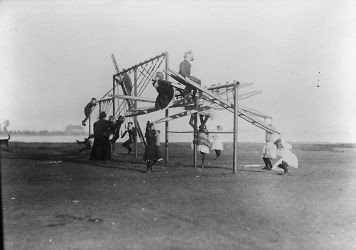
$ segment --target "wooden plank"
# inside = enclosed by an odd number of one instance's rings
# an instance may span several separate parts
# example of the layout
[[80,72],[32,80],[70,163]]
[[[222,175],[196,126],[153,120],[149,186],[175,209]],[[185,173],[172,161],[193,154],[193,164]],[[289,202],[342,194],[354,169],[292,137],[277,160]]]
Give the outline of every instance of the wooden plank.
[[246,99],[259,94],[263,92],[261,91],[253,91],[249,92],[241,94],[238,96],[238,100],[241,100]]
[[[213,86],[206,88],[211,91],[214,90],[219,90],[223,88],[229,88],[234,86],[236,84],[234,83],[230,84],[228,84]],[[244,83],[240,84],[238,88],[240,89],[253,85],[253,83]]]
[[115,98],[128,100],[139,101],[144,102],[155,103],[155,100],[150,98],[140,97],[128,95],[115,95],[110,97],[115,97]]
[[272,117],[259,111],[253,109],[240,105],[240,108],[247,113],[251,115],[252,115],[263,118],[266,119],[264,118],[272,119]]
[[151,113],[160,110],[154,107],[151,108],[145,109],[144,110],[140,110],[130,111],[130,114],[124,116],[127,117],[131,117],[143,115]]
[[169,121],[183,117],[189,115],[196,113],[198,113],[212,108],[205,106],[197,109],[193,109],[184,111],[180,113],[175,114],[165,117],[154,122],[155,124]]
[[[234,105],[230,102],[224,100],[215,94],[204,87],[201,86],[191,81],[186,81],[182,78],[175,72],[169,69],[168,68],[169,75],[174,79],[180,79],[180,82],[185,82],[185,85],[189,85],[199,90],[208,96],[211,97],[213,102],[225,108],[231,112],[233,112],[234,108]],[[238,108],[238,112],[240,117],[245,120],[260,128],[262,128],[270,132],[280,134],[280,132],[273,127],[268,124],[253,117],[252,117],[246,113],[240,108]],[[251,122],[253,121],[254,123]]]

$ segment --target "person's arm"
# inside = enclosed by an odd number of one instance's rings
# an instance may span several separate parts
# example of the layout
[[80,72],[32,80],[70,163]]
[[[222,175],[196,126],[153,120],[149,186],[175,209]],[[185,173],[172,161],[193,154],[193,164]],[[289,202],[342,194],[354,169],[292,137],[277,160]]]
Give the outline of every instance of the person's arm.
[[263,157],[265,156],[266,146],[265,144],[261,149],[260,152],[260,157],[264,158]]
[[126,134],[127,132],[128,134],[128,130],[127,129],[121,137],[122,139]]

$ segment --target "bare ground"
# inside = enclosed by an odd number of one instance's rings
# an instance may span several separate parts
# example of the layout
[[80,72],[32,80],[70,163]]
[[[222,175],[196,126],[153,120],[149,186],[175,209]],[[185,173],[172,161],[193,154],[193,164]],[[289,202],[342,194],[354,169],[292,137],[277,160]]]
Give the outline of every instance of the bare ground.
[[[144,173],[145,167],[143,160],[124,154],[122,147],[108,166],[97,166],[88,161],[88,151],[79,152],[80,145],[74,144],[35,143],[10,143],[10,147],[1,149],[2,188],[5,249],[197,249],[356,249],[356,153],[354,145],[340,144],[304,144],[294,145],[294,151],[299,158],[300,168],[291,171],[292,176],[281,176],[272,171],[264,171],[259,168],[238,168],[237,174],[232,174],[232,149],[224,150],[222,160],[215,160],[213,153],[209,154],[207,167],[200,171],[192,166],[192,153],[187,144],[170,144],[170,161],[168,167],[158,165],[153,173]],[[260,145],[240,143],[238,154],[239,164],[263,164],[258,155]]]

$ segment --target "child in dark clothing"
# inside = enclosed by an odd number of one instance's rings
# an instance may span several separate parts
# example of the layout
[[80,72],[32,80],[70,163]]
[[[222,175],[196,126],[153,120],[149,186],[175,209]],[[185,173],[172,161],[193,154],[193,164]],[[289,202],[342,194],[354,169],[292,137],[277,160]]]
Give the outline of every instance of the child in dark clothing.
[[96,98],[92,98],[92,100],[85,106],[84,110],[85,118],[82,122],[82,125],[85,126],[86,126],[86,122],[88,119],[90,114],[96,105],[97,101]]
[[115,148],[115,143],[120,136],[120,132],[121,126],[123,123],[125,119],[123,116],[119,116],[117,120],[117,121],[112,124],[112,132],[113,136],[111,140],[110,141],[112,145],[112,149],[114,152]]
[[152,172],[152,168],[154,164],[158,161],[160,157],[159,155],[159,151],[157,151],[157,140],[156,131],[154,127],[154,124],[148,121],[146,127],[146,131],[145,135],[147,144],[143,157],[147,164],[147,172]]

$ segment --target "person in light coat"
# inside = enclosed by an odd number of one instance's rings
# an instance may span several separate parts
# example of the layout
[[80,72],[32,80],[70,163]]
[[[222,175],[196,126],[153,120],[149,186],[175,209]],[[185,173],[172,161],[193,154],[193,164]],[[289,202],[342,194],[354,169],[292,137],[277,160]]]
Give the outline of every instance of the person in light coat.
[[206,127],[207,126],[200,126],[199,129],[197,144],[197,152],[198,150],[201,154],[201,168],[205,168],[204,167],[205,158],[206,154],[209,154],[209,150],[211,146],[211,144],[209,138],[209,133]]
[[[215,150],[216,155],[216,159],[221,159],[221,153],[223,149],[223,142],[220,135],[218,134],[214,134],[211,138],[211,145],[212,145],[211,149]],[[217,132],[221,132],[223,128],[221,127],[223,126],[218,125],[217,128]]]
[[276,154],[277,146],[273,143],[272,138],[273,138],[271,133],[270,132],[266,132],[266,142],[264,146],[262,148],[260,154],[265,164],[265,168],[264,166],[263,170],[271,170],[272,168],[272,166],[271,159],[275,159],[276,158]]

